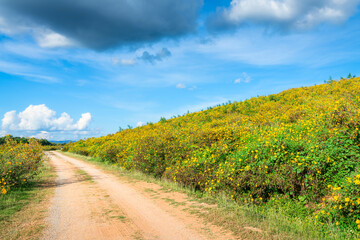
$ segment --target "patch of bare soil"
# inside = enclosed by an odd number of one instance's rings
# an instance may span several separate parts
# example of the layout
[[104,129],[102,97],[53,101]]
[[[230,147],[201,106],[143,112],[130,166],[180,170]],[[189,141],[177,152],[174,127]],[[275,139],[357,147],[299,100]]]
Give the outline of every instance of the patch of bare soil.
[[[63,155],[57,152],[51,152],[49,156],[58,174],[57,187],[48,219],[50,226],[43,239],[167,239],[171,240],[182,239],[238,239],[230,233],[205,221],[201,218],[191,214],[189,210],[203,211],[214,206],[206,204],[201,204],[187,200],[186,194],[168,191],[155,184],[141,181],[131,181],[125,178],[119,178],[111,174],[106,173],[89,163]],[[82,180],[76,169],[80,169],[90,176],[92,180]]]

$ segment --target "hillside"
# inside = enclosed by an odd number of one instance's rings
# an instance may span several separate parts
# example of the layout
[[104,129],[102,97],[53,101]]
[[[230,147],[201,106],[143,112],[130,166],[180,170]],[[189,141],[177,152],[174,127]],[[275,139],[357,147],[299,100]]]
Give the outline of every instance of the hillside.
[[360,228],[360,137],[359,133],[360,121],[360,77],[335,81],[316,86],[292,89],[268,96],[262,96],[244,101],[231,103],[179,117],[166,120],[133,129],[129,129],[110,135],[98,138],[92,138],[65,145],[63,150],[95,157],[118,165],[129,170],[138,170],[157,177],[162,177],[194,188],[200,191],[213,194],[224,193],[241,204],[270,205],[274,206],[292,202],[303,206],[305,215],[312,215],[315,223],[350,230],[357,233]]

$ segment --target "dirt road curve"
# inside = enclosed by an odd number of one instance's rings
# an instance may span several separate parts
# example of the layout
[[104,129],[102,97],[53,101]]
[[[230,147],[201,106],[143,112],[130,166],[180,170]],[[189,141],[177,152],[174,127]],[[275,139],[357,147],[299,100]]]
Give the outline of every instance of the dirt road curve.
[[185,207],[192,203],[186,202],[187,198],[182,194],[162,191],[160,186],[150,183],[120,178],[101,170],[92,164],[66,156],[57,152],[50,152],[48,155],[58,174],[57,186],[48,218],[49,226],[43,239],[110,239],[167,239],[171,240],[182,239],[234,239],[230,233],[224,231],[218,227],[214,226],[195,216],[184,211]]

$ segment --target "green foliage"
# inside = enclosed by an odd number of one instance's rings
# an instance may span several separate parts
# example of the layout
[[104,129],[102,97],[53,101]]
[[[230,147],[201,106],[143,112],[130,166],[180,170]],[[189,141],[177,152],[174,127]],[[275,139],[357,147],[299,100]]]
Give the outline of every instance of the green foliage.
[[165,117],[161,117],[160,122],[161,123],[165,123],[166,122],[166,118]]
[[[30,142],[30,138],[20,137],[13,137],[12,135],[8,135],[4,137],[0,137],[0,145],[6,144],[7,140],[11,140],[16,142],[17,143],[28,143]],[[37,142],[42,146],[54,146],[57,145],[45,139],[36,139]]]
[[360,204],[359,195],[360,181],[357,177],[360,167],[360,77],[336,81],[330,79],[329,84],[293,89],[265,97],[252,98],[242,102],[229,103],[202,111],[133,129],[127,129],[113,135],[80,141],[66,145],[63,150],[100,158],[130,170],[138,170],[154,176],[166,178],[211,194],[224,193],[239,203],[271,206],[275,204],[273,199],[281,199],[290,205],[303,206],[302,214],[306,215],[313,214],[315,220],[319,225],[325,224],[352,231],[358,235],[360,223]]
[[18,142],[12,138],[8,138],[5,144],[0,147],[0,186],[1,194],[5,194],[12,189],[20,186],[37,175],[39,172],[38,170],[41,165],[42,153],[42,149],[39,143],[34,139],[30,139],[28,143],[24,143]]

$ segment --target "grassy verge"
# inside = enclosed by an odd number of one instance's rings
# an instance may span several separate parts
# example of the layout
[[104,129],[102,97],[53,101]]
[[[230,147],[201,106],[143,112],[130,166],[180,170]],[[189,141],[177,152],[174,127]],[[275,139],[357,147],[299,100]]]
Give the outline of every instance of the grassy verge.
[[1,228],[0,235],[0,239],[38,239],[41,237],[42,231],[45,227],[45,219],[49,204],[49,200],[54,190],[54,184],[55,174],[47,159],[41,168],[42,172],[37,180],[32,181],[18,189],[15,189],[0,197],[0,224]]
[[88,181],[92,183],[93,183],[92,177],[86,172],[84,170],[78,169],[76,170],[78,179],[82,181]]
[[239,237],[249,239],[355,239],[353,233],[340,229],[331,224],[327,225],[316,225],[309,210],[301,204],[296,203],[282,199],[274,200],[273,203],[265,205],[251,205],[243,204],[241,205],[222,194],[213,195],[182,186],[176,183],[165,180],[152,177],[136,171],[128,171],[114,164],[104,162],[99,159],[84,156],[67,152],[61,152],[64,154],[82,160],[88,161],[115,175],[137,180],[155,183],[163,187],[163,189],[185,193],[190,197],[190,201],[194,201],[212,204],[216,204],[217,208],[209,208],[205,211],[201,211],[194,209],[188,212],[196,214],[217,225],[225,228],[233,232]]

